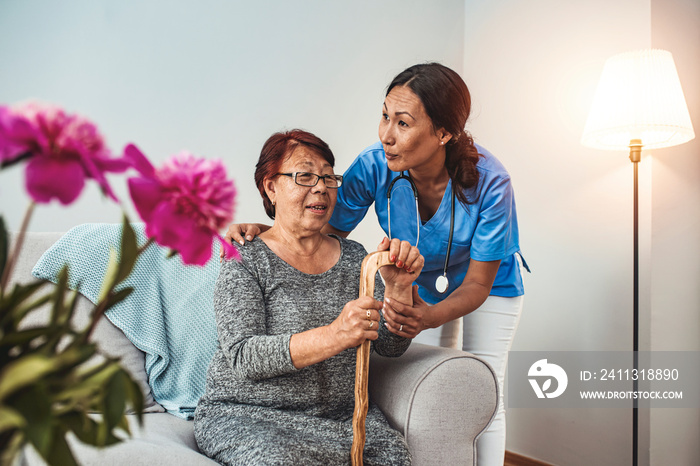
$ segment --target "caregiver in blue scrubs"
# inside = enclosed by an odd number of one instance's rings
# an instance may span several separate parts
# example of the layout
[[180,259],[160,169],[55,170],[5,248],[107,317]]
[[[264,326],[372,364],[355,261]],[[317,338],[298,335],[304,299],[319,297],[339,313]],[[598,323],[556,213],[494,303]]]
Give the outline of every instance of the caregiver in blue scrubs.
[[[465,128],[470,113],[471,99],[467,86],[456,72],[436,62],[412,66],[396,76],[389,86],[382,106],[378,133],[380,141],[363,150],[345,173],[335,209],[326,231],[346,236],[358,225],[372,205],[382,228],[393,241],[385,238],[379,249],[390,249],[398,267],[407,259],[408,243],[417,245],[426,262],[414,288],[414,304],[410,307],[391,301],[385,303],[384,314],[390,331],[418,342],[457,348],[461,337],[461,348],[486,360],[495,370],[499,383],[500,399],[496,418],[476,443],[478,465],[502,465],[505,451],[505,413],[503,403],[503,383],[508,355],[523,306],[523,286],[520,267],[521,261],[515,200],[510,177],[503,165],[487,149],[475,144]],[[242,224],[230,226],[227,236],[238,242],[251,238],[266,226]]]

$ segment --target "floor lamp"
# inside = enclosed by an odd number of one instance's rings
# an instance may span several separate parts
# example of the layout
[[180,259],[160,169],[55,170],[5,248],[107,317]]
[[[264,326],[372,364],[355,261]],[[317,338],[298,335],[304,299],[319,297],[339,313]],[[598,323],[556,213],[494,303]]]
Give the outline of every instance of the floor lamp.
[[[641,159],[642,147],[649,149],[668,147],[684,143],[695,137],[686,103],[671,53],[663,50],[654,49],[623,53],[612,57],[606,61],[586,124],[581,142],[585,146],[594,148],[619,151],[629,149],[629,156],[634,168],[633,209],[633,334],[634,368],[638,369],[639,333],[639,254],[638,231],[638,164]],[[633,465],[638,464],[638,409],[636,399],[633,405]],[[633,390],[637,391],[638,385],[635,379]]]

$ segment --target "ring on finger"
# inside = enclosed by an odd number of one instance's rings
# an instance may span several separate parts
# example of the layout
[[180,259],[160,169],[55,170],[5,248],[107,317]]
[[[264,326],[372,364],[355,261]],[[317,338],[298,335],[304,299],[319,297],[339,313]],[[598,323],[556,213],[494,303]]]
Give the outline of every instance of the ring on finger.
[[368,309],[367,312],[367,319],[369,320],[371,316],[371,310]]
[[374,321],[370,321],[369,324],[369,328],[372,329],[373,327]]
[[403,324],[401,324],[399,328],[399,332],[402,332],[403,330]]

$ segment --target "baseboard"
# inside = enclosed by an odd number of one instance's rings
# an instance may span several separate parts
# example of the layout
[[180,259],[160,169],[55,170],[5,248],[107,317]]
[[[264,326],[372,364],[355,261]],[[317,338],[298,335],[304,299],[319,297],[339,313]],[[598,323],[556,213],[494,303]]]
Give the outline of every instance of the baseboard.
[[509,451],[505,452],[504,466],[555,466],[550,463],[545,462],[538,460],[516,453]]

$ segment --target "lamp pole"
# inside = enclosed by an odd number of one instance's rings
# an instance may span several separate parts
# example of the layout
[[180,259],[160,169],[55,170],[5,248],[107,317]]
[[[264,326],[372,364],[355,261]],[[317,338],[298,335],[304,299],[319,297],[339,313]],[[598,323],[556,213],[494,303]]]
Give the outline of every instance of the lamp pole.
[[[640,139],[632,139],[629,144],[630,152],[630,159],[633,164],[633,175],[634,179],[633,188],[633,363],[634,371],[636,374],[638,367],[639,335],[639,235],[638,212],[638,165],[641,159],[642,143]],[[633,397],[633,466],[638,466],[638,400]],[[638,380],[634,377],[633,384],[633,391],[636,393],[638,389]]]
[[[638,197],[638,165],[641,160],[642,140],[648,149],[669,147],[685,143],[693,139],[695,135],[672,55],[666,50],[648,49],[617,54],[606,61],[584,130],[581,142],[586,146],[599,149],[622,150],[628,147],[630,152],[629,156],[634,168],[633,218],[633,365],[636,371],[639,367],[639,220]],[[638,399],[633,398],[633,465],[638,465],[638,429]],[[638,392],[638,377],[633,382],[634,391]]]

